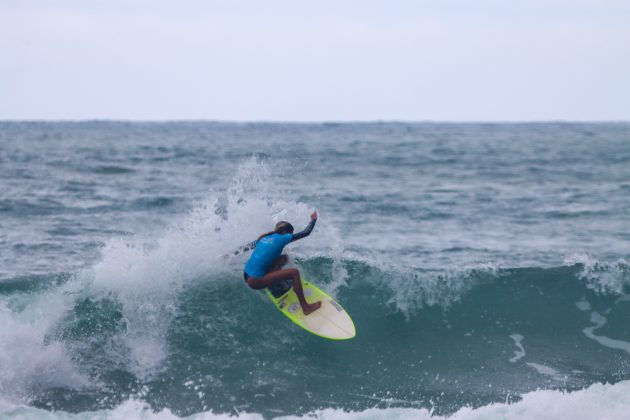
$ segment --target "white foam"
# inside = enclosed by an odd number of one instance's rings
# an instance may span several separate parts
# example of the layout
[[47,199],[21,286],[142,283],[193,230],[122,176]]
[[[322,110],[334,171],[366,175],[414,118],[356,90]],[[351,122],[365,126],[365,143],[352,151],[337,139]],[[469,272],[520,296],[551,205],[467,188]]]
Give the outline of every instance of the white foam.
[[[321,420],[387,420],[398,419],[443,420],[551,420],[563,419],[582,420],[602,419],[613,420],[626,420],[630,411],[630,381],[625,381],[614,385],[595,384],[586,389],[569,393],[556,390],[544,390],[534,391],[523,395],[521,401],[510,404],[499,403],[491,404],[477,408],[464,407],[449,416],[435,416],[432,410],[404,408],[376,409],[370,409],[360,412],[348,412],[332,409],[320,410],[310,415]],[[303,417],[285,417],[284,419],[298,419]]]
[[379,285],[385,289],[390,291],[392,295],[387,303],[408,317],[415,312],[425,306],[435,306],[448,307],[459,300],[464,294],[478,284],[482,273],[494,277],[498,274],[498,266],[491,263],[484,263],[462,267],[428,271],[410,267],[400,267],[383,265],[379,267],[388,274],[378,277]]
[[514,363],[524,357],[526,354],[524,347],[522,345],[522,341],[524,338],[522,335],[518,334],[513,334],[509,337],[513,339],[515,344],[518,348],[519,349],[514,351],[514,357],[510,358],[508,362]]
[[528,362],[527,365],[531,367],[539,373],[550,377],[558,381],[567,379],[566,377],[560,373],[560,372],[553,368],[548,366],[532,362]]
[[[65,313],[65,306],[57,294],[48,294],[46,298],[29,295],[28,303],[20,302],[19,308],[11,310],[8,306],[10,302],[0,302],[0,396],[18,401],[27,401],[38,391],[52,387],[67,386],[76,388],[88,385],[88,381],[74,366],[67,348],[60,342],[47,340],[47,336]],[[12,299],[21,299],[18,295]]]
[[[281,416],[276,419],[296,420],[316,418],[320,420],[388,420],[408,419],[429,420],[554,420],[560,419],[583,420],[601,419],[612,420],[627,420],[630,412],[630,381],[624,381],[616,384],[594,384],[583,390],[568,392],[557,390],[540,390],[527,393],[522,396],[522,400],[514,403],[495,403],[476,408],[464,407],[451,415],[445,416],[438,416],[430,409],[403,408],[369,409],[357,412],[350,412],[339,409],[327,409],[319,410],[300,416]],[[26,406],[8,403],[0,401],[0,414],[6,419],[27,418],[82,420],[93,419],[105,420],[142,419],[170,420],[179,418],[168,409],[154,412],[146,404],[134,400],[130,400],[111,410],[104,410],[74,414],[59,411],[51,412]],[[246,420],[260,420],[264,418],[260,413],[244,413],[236,411],[230,414],[217,414],[210,412],[205,412],[186,417],[191,420],[208,420],[236,418]]]
[[597,312],[593,311],[591,315],[590,321],[595,325],[583,329],[583,333],[589,338],[596,341],[603,346],[615,349],[622,350],[630,354],[630,342],[614,339],[605,336],[595,335],[594,331],[600,328],[606,324],[607,320],[606,318]]
[[[22,419],[26,418],[33,419],[78,420],[98,419],[99,420],[125,420],[132,419],[169,420],[182,419],[171,412],[168,408],[155,412],[145,403],[134,400],[128,400],[112,410],[103,410],[74,414],[61,411],[52,412],[23,405],[16,405],[9,403],[0,401],[0,412],[2,418],[11,419]],[[227,414],[215,414],[211,412],[206,412],[188,417],[190,419],[199,419],[226,420],[235,418],[233,413]],[[263,420],[264,416],[256,414],[239,413],[238,418],[245,420]]]
[[577,264],[584,265],[578,276],[586,282],[587,286],[599,293],[609,293],[622,295],[630,284],[630,264],[622,258],[614,263],[601,262],[587,254],[575,254],[565,259],[564,264],[569,266]]
[[590,302],[583,300],[576,302],[576,306],[579,310],[584,311],[589,311],[591,308]]

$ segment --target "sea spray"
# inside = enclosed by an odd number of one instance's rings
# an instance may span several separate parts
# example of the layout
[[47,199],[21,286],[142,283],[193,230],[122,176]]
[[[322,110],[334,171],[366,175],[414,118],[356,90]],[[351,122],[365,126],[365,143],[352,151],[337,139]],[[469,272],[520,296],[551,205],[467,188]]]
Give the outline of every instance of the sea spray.
[[67,309],[63,297],[58,293],[50,291],[44,295],[12,295],[0,302],[0,370],[0,395],[7,399],[18,401],[29,402],[40,393],[55,387],[80,388],[89,384],[88,380],[74,364],[65,344],[55,339],[53,333],[57,324],[65,314]]
[[[82,272],[81,276],[89,286],[88,294],[92,296],[112,296],[121,304],[125,327],[122,333],[126,347],[130,353],[130,368],[137,377],[144,378],[160,370],[168,353],[166,335],[171,321],[180,308],[179,295],[186,284],[226,273],[242,272],[243,256],[233,257],[234,252],[281,219],[307,221],[312,208],[303,203],[296,202],[278,192],[270,193],[272,181],[264,164],[253,157],[239,167],[225,196],[216,196],[196,205],[187,216],[167,227],[162,234],[147,244],[145,237],[115,238],[107,242],[102,251],[102,259],[91,268]],[[332,253],[334,261],[332,268],[336,284],[342,284],[345,274],[341,258],[343,246],[334,227],[323,221],[304,247],[308,253]],[[289,253],[296,249],[299,256],[300,243],[290,247]]]

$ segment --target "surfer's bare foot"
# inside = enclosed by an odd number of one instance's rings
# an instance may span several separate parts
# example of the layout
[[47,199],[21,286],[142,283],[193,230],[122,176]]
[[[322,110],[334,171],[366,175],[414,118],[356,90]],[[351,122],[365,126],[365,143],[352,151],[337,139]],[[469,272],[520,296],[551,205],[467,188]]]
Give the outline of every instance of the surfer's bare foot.
[[317,302],[310,304],[302,308],[304,314],[307,315],[315,311],[321,307],[321,301],[317,301]]

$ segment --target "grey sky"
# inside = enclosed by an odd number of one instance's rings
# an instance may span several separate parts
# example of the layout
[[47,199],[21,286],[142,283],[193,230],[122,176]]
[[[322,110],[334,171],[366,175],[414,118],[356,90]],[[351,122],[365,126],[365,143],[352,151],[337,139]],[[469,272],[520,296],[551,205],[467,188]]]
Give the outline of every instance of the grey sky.
[[308,121],[321,120],[438,120],[442,121],[569,120],[630,120],[630,0],[432,1],[165,1],[161,0],[59,1],[0,0],[0,119],[188,119]]

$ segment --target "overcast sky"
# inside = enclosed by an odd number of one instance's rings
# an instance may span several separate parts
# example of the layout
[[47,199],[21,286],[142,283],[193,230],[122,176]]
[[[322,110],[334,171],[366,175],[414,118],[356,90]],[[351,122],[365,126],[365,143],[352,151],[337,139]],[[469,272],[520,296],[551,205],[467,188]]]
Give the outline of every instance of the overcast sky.
[[486,121],[527,120],[630,120],[630,0],[552,0],[314,1],[210,1],[165,0],[53,1],[0,0],[0,119],[120,119],[143,120],[188,119],[301,121],[340,120]]

